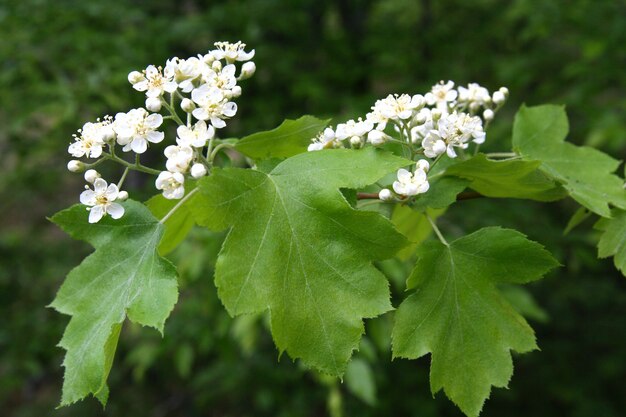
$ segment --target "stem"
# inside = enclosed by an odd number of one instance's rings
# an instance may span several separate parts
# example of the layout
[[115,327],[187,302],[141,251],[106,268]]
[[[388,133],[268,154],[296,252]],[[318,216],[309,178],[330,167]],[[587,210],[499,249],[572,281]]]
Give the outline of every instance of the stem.
[[166,100],[162,98],[162,104],[169,112],[173,120],[177,122],[180,125],[185,125],[176,112],[173,105],[173,95],[171,95],[170,104],[168,104]]
[[444,153],[443,153],[439,155],[438,155],[431,165],[430,164],[429,171],[439,162],[439,160],[443,157]]
[[119,191],[119,188],[120,190],[122,186],[130,169],[129,167],[126,167],[117,185]]
[[439,239],[445,246],[449,246],[449,244],[445,239],[436,225],[433,219],[426,212],[424,213],[432,228],[435,233]]
[[196,192],[197,192],[198,188],[195,188],[184,197],[159,221],[162,225],[163,224],[172,216],[175,211],[179,208]]
[[130,163],[112,154],[109,154],[107,159],[110,159],[121,164],[122,165],[130,169],[154,175],[158,175],[161,171],[147,167],[136,162],[135,164]]
[[224,143],[217,145],[213,150],[208,159],[210,164],[212,164],[217,152],[223,148],[233,149],[234,147],[235,146],[230,144]]

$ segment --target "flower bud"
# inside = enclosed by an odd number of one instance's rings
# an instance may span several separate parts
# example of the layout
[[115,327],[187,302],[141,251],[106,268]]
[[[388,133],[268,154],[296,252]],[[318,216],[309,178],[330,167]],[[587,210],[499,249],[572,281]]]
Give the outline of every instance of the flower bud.
[[499,105],[505,102],[506,98],[504,94],[500,91],[497,91],[493,93],[492,100],[496,105]]
[[352,136],[350,139],[350,143],[352,147],[356,148],[360,148],[362,145],[362,141],[361,137],[357,136]]
[[368,142],[370,142],[373,146],[377,146],[381,145],[385,143],[387,139],[387,135],[385,133],[378,130],[373,130],[368,133]]
[[501,87],[498,91],[502,93],[505,97],[506,98],[508,98],[509,92],[508,88],[504,87]]
[[71,172],[81,172],[85,169],[85,165],[83,162],[76,160],[70,160],[67,165],[67,169]]
[[393,199],[393,196],[390,190],[385,188],[386,189],[381,189],[379,193],[379,199],[383,201],[388,201]]
[[419,170],[423,170],[424,172],[428,172],[430,165],[428,161],[424,159],[421,159],[416,162],[416,168]]
[[137,71],[133,71],[129,73],[128,77],[128,81],[133,85],[145,79],[144,75],[141,72]]
[[123,201],[127,200],[129,196],[129,195],[127,191],[119,191],[118,195],[116,199],[116,200]]
[[146,109],[152,112],[158,112],[161,110],[162,104],[160,97],[151,97],[147,98],[145,103],[146,107]]
[[195,103],[191,100],[187,98],[184,98],[181,102],[181,109],[187,113],[191,113],[196,107]]
[[253,61],[248,61],[243,64],[241,69],[241,73],[239,77],[240,80],[244,80],[249,78],[253,76],[256,70],[256,66]]
[[436,122],[441,118],[443,114],[441,110],[437,108],[431,111],[431,116],[433,121]]
[[195,163],[191,168],[191,176],[194,178],[200,178],[206,175],[207,171],[206,166],[200,163]]
[[211,65],[212,69],[217,72],[221,71],[222,69],[222,65],[221,61],[217,60],[219,61],[214,61]]
[[96,179],[101,177],[101,176],[97,171],[93,169],[90,169],[86,171],[84,175],[85,180],[89,183],[94,183]]
[[241,96],[242,92],[242,90],[240,86],[236,85],[231,89],[231,93],[230,96],[234,98]]
[[486,109],[483,113],[483,117],[485,121],[490,121],[494,118],[494,114],[493,110],[490,109]]

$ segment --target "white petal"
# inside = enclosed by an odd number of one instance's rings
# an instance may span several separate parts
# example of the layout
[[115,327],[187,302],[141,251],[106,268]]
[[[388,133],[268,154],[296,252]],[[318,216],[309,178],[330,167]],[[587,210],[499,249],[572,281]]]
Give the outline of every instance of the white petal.
[[447,155],[451,158],[456,158],[457,154],[456,153],[451,145],[448,145],[447,150]]
[[225,116],[232,117],[236,114],[237,110],[237,106],[236,103],[232,102],[228,102],[223,106],[222,111]]
[[130,147],[135,153],[140,154],[144,153],[147,149],[147,142],[145,138],[141,137],[135,137],[131,143],[130,142]]
[[124,213],[124,207],[117,203],[110,203],[107,207],[106,212],[114,219],[118,219],[122,217]]
[[401,183],[397,181],[395,181],[392,185],[393,188],[396,193],[401,195],[405,195],[405,191],[406,191],[404,184]]
[[94,182],[94,190],[97,195],[101,195],[105,193],[107,188],[107,183],[104,179],[100,178],[97,178]]
[[405,169],[399,169],[397,173],[397,177],[400,182],[407,182],[411,180],[412,176],[412,174],[408,171]]
[[201,120],[207,120],[211,117],[210,116],[207,110],[203,108],[197,108],[193,110],[192,114],[196,119]]
[[119,190],[116,184],[110,184],[107,189],[105,193],[106,198],[110,201],[113,201],[118,198]]
[[103,217],[105,213],[102,205],[96,205],[90,209],[89,220],[88,218],[89,223],[96,223]]
[[161,142],[164,138],[164,133],[159,131],[149,131],[147,134],[147,140],[153,143],[157,143]]
[[150,128],[154,129],[158,127],[162,124],[163,120],[163,117],[159,114],[152,114],[145,118],[145,125]]
[[94,191],[90,189],[83,191],[80,195],[80,202],[85,205],[90,206],[94,206],[96,203],[96,195]]
[[216,128],[222,128],[226,126],[226,123],[222,120],[218,118],[214,117],[211,117],[211,124]]

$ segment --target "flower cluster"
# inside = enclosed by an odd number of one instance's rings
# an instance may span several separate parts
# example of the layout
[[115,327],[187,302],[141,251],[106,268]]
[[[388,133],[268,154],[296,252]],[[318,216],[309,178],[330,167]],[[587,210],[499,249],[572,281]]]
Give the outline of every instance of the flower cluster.
[[[342,147],[360,148],[366,145],[379,146],[389,142],[399,143],[409,151],[411,157],[420,155],[437,160],[444,155],[450,158],[456,158],[458,150],[466,150],[470,143],[482,144],[486,137],[485,130],[497,111],[501,108],[508,96],[508,90],[503,87],[492,94],[485,88],[474,83],[456,88],[453,81],[441,82],[435,85],[425,95],[391,94],[383,99],[377,100],[365,117],[339,124],[334,128],[327,128],[314,139],[307,149],[311,151]],[[401,199],[426,192],[429,188],[427,174],[430,164],[422,158],[411,172],[403,169],[397,172],[398,180],[393,185],[394,191]],[[380,195],[380,200],[389,200],[395,198],[390,190],[382,189]]]
[[[237,104],[233,101],[243,93],[237,82],[251,77],[257,69],[252,61],[254,50],[247,52],[243,43],[216,42],[214,49],[203,54],[183,59],[175,57],[166,61],[165,67],[150,65],[141,71],[132,71],[127,78],[135,90],[146,93],[145,108],[139,108],[98,119],[95,123],[86,123],[74,136],[74,141],[69,145],[68,152],[75,158],[93,158],[95,162],[89,163],[73,160],[68,163],[68,170],[75,172],[81,172],[106,160],[112,160],[123,165],[126,169],[118,185],[108,185],[95,170],[87,170],[94,188],[81,193],[81,202],[89,207],[89,222],[97,222],[106,215],[118,219],[123,213],[123,207],[113,201],[121,200],[119,191],[128,170],[135,170],[157,175],[155,185],[167,199],[181,199],[185,194],[184,184],[187,177],[199,178],[208,174],[217,150],[216,129],[224,129],[228,120],[237,114]],[[151,145],[163,142],[165,138],[163,126],[165,120],[171,120],[177,123],[175,144],[164,147],[165,171],[151,168],[141,164],[140,155],[145,153]],[[118,144],[123,152],[135,153],[135,161],[128,161],[114,152]]]

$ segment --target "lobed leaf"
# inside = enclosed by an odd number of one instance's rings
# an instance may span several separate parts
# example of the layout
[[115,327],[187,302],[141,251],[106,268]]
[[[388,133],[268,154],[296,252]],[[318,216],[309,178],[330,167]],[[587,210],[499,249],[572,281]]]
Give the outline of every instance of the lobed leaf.
[[626,276],[626,211],[620,210],[614,210],[612,219],[601,218],[594,227],[603,232],[598,245],[598,258],[614,257],[614,265]]
[[456,240],[447,246],[437,241],[426,242],[418,248],[419,260],[407,282],[409,289],[417,289],[398,307],[392,336],[394,357],[416,359],[431,352],[431,368],[430,381],[433,394],[443,389],[448,397],[468,416],[477,416],[490,392],[491,386],[506,387],[513,371],[510,349],[523,353],[537,348],[533,330],[498,291],[497,285],[503,283],[526,283],[537,279],[558,264],[542,246],[529,240],[517,231],[495,227],[488,227]]
[[497,161],[488,159],[484,154],[479,154],[470,159],[451,166],[446,170],[446,174],[471,180],[469,187],[487,197],[502,198],[518,198],[542,201],[553,201],[563,198],[567,195],[566,191],[537,168],[542,164],[538,161],[511,160],[505,161]]
[[567,116],[562,106],[544,105],[543,106],[529,107],[522,106],[516,115],[513,130],[513,147],[527,160],[536,160],[541,162],[540,169],[562,184],[573,198],[588,209],[604,217],[610,217],[610,204],[626,210],[626,191],[622,188],[623,180],[613,174],[621,162],[593,148],[576,146],[570,143],[564,142],[569,130]]
[[235,149],[245,155],[254,159],[287,158],[306,151],[312,139],[328,125],[329,120],[321,120],[309,115],[305,115],[295,120],[286,119],[281,125],[274,129],[268,131],[258,132],[243,138],[235,144]]
[[108,395],[106,380],[112,364],[119,334],[125,318],[142,325],[154,327],[162,333],[165,320],[173,309],[178,297],[175,266],[157,254],[157,248],[163,233],[163,227],[144,205],[134,201],[123,202],[126,214],[117,221],[107,216],[97,224],[88,224],[88,214],[83,205],[76,205],[53,216],[51,220],[74,238],[90,243],[96,250],[68,274],[51,306],[61,313],[72,316],[59,345],[67,351],[63,364],[65,371],[61,405],[69,405],[93,393],[104,405]]
[[353,350],[357,348],[363,331],[363,319],[377,316],[391,309],[388,283],[382,274],[372,265],[372,261],[391,257],[407,243],[404,237],[395,230],[390,221],[376,213],[357,211],[348,204],[338,188],[359,188],[374,182],[386,174],[412,162],[370,148],[362,150],[333,150],[305,153],[286,160],[267,173],[246,169],[216,169],[212,176],[199,181],[200,196],[192,209],[198,223],[213,229],[231,228],[220,253],[216,267],[216,283],[220,298],[231,316],[269,310],[271,317],[271,331],[278,348],[329,374],[342,375]]

